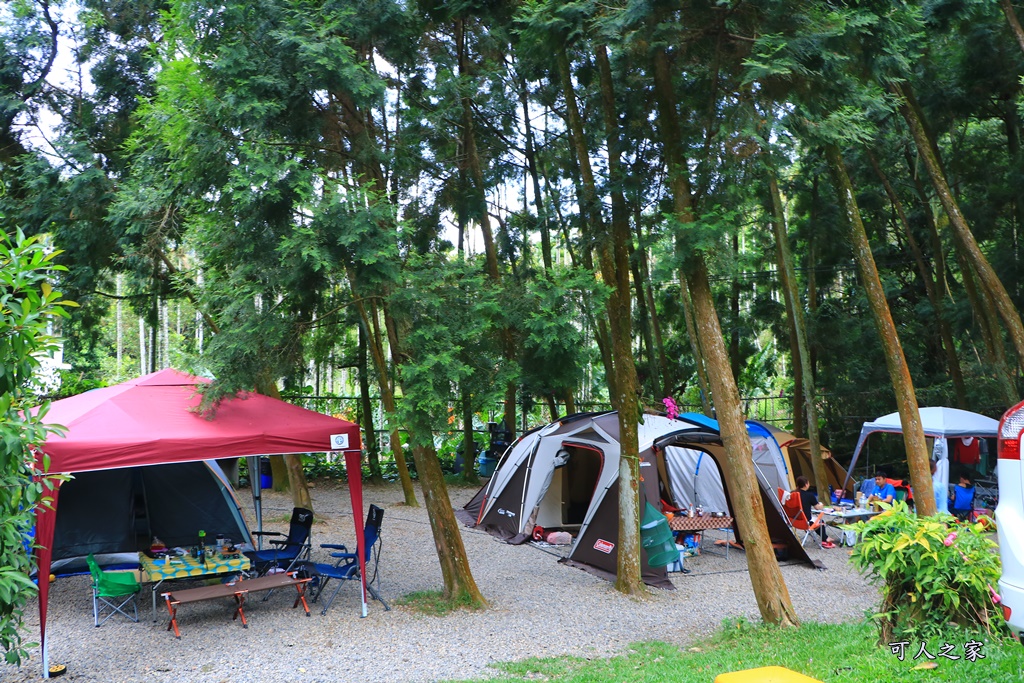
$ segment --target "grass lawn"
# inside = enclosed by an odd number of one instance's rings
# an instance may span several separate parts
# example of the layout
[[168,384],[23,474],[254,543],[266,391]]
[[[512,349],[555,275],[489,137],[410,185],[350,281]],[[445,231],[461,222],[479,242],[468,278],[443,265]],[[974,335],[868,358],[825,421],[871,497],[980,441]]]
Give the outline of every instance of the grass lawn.
[[[873,624],[806,624],[795,630],[755,626],[742,621],[724,624],[722,631],[708,642],[685,649],[659,642],[636,643],[624,656],[590,660],[572,657],[537,659],[495,665],[499,672],[495,678],[482,680],[510,682],[546,680],[579,683],[647,681],[689,683],[710,683],[721,673],[773,665],[783,666],[826,683],[873,683],[893,681],[918,681],[960,683],[999,683],[1024,680],[1024,645],[1008,639],[1002,641],[952,630],[942,638],[927,642],[925,649],[936,658],[930,661],[920,651],[921,641],[906,644],[903,661],[888,647],[876,647],[877,632]],[[965,658],[965,644],[971,641],[980,643],[976,650],[982,656],[971,661]],[[945,652],[960,659],[954,660],[939,655],[946,645]]]

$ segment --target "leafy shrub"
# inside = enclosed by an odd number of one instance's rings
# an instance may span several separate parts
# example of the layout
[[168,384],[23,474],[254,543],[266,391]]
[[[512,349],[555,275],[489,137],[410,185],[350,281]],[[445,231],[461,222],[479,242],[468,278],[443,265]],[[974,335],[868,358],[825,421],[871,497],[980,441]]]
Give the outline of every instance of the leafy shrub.
[[876,615],[881,644],[892,642],[894,635],[904,639],[926,639],[943,631],[950,623],[991,633],[1003,630],[1005,625],[1001,611],[992,599],[1001,571],[997,546],[983,531],[982,525],[961,525],[948,513],[931,517],[920,517],[910,511],[904,502],[897,502],[872,519],[851,525],[863,537],[852,552],[852,560],[857,568],[882,585],[882,603]]
[[20,231],[13,238],[0,231],[0,646],[8,663],[19,664],[28,655],[19,631],[26,601],[36,593],[36,586],[28,577],[34,566],[32,528],[36,506],[49,504],[53,480],[37,467],[34,448],[45,441],[49,429],[43,423],[48,403],[34,414],[28,410],[37,402],[33,390],[39,381],[40,357],[57,350],[57,339],[46,333],[47,325],[56,317],[68,317],[64,307],[75,304],[60,300],[61,296],[49,283],[50,272],[64,268],[53,265],[52,259],[59,253],[48,248],[39,236],[25,238]]

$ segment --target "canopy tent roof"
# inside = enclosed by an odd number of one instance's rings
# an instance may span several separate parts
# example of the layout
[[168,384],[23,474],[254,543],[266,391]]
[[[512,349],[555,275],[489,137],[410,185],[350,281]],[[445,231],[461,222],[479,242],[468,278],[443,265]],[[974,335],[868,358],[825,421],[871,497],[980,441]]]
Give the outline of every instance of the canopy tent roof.
[[[204,416],[195,411],[201,400],[198,387],[210,382],[169,368],[123,383],[53,402],[44,417],[45,423],[64,427],[63,433],[50,434],[41,450],[50,458],[48,473],[68,473],[252,455],[344,451],[358,546],[362,544],[361,444],[358,424],[310,411],[274,398],[252,393],[223,400],[212,415]],[[40,578],[49,576],[52,543],[59,500],[59,488],[52,492],[52,509],[37,509],[37,552]],[[40,626],[44,676],[48,670],[45,633],[49,581],[39,581]],[[362,566],[363,552],[357,553]],[[366,603],[363,585],[363,611]]]
[[[980,414],[948,407],[927,407],[919,409],[920,419],[925,436],[936,438],[963,437],[996,437],[998,430],[998,421]],[[858,458],[870,434],[877,432],[896,433],[902,434],[903,430],[898,411],[878,418],[871,422],[864,423],[847,472],[847,482],[850,479]]]

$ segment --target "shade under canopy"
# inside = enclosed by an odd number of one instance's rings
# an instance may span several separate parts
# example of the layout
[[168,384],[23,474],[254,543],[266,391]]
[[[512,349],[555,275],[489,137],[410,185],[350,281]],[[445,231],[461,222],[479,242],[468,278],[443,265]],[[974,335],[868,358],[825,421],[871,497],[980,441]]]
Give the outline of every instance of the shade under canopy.
[[[169,368],[125,382],[53,402],[44,417],[46,423],[65,427],[64,434],[50,434],[42,449],[50,459],[48,473],[69,473],[253,455],[344,451],[358,547],[362,545],[361,443],[358,425],[296,406],[267,396],[251,393],[224,400],[209,418],[194,412],[201,399],[197,387],[210,382]],[[53,491],[52,509],[37,509],[40,626],[44,676],[49,672],[46,651],[46,617],[52,544],[60,489]],[[362,548],[358,550],[361,574],[365,576]],[[363,582],[363,615],[366,611],[366,588]]]

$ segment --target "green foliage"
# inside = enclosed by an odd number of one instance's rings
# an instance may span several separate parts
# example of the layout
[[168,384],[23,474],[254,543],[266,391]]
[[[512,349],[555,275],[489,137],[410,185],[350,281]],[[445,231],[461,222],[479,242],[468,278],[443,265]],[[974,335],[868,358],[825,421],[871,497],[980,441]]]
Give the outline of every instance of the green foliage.
[[1004,624],[1001,610],[993,601],[993,593],[1001,572],[997,546],[979,525],[959,525],[950,514],[923,518],[910,511],[905,502],[898,502],[871,519],[850,526],[863,537],[851,553],[854,565],[882,587],[881,607],[874,616],[878,623],[881,644],[894,639],[922,639],[934,637],[952,623],[963,628],[980,629],[990,634],[999,634]]
[[411,436],[426,447],[433,431],[448,429],[449,407],[459,404],[458,387],[465,384],[477,389],[476,404],[486,405],[499,396],[513,370],[504,362],[494,333],[505,320],[500,289],[483,274],[477,262],[451,261],[431,255],[410,257],[405,274],[405,285],[391,296],[392,310],[406,330],[403,352],[407,359],[402,365],[403,398],[399,406],[400,422],[411,429]]
[[59,346],[57,338],[47,334],[47,327],[57,318],[67,318],[66,308],[75,304],[64,300],[49,282],[53,272],[63,270],[52,263],[58,253],[50,248],[40,235],[26,238],[19,230],[13,237],[0,232],[0,643],[7,663],[20,664],[27,654],[19,632],[25,604],[37,591],[29,576],[35,562],[29,551],[36,507],[47,505],[53,481],[44,474],[48,466],[47,457],[37,462],[35,450],[54,429],[45,425],[46,403],[35,414],[30,410],[35,403],[33,374],[39,365],[39,357],[54,352]]

